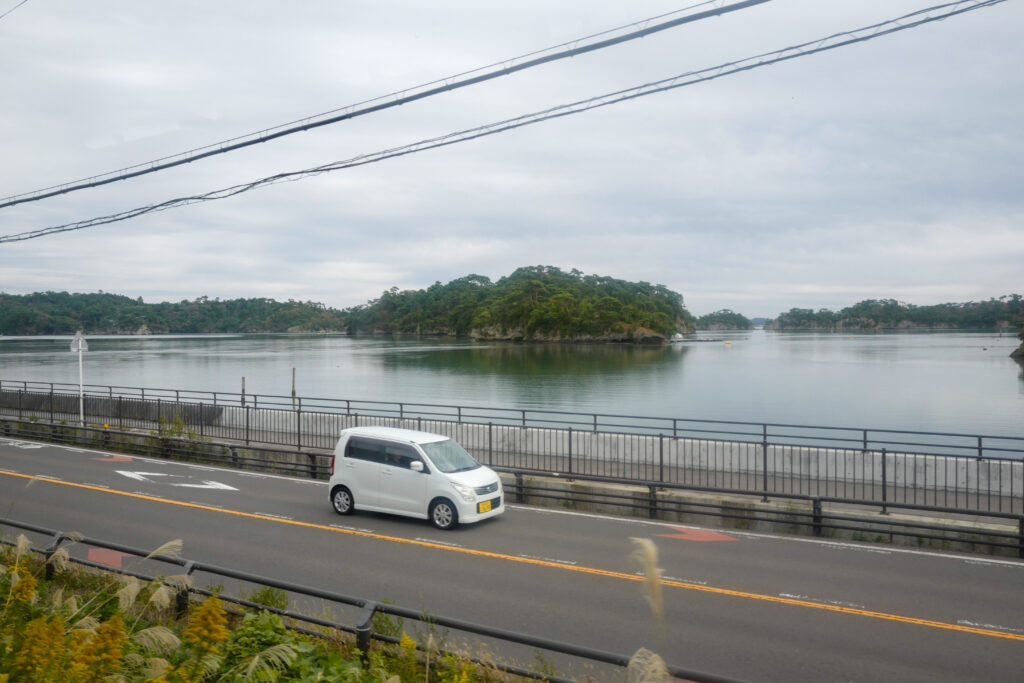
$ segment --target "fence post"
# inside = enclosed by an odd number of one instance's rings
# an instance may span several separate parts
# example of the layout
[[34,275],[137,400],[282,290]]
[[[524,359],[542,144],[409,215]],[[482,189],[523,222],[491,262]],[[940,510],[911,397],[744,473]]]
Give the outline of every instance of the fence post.
[[568,427],[568,473],[571,474],[573,473],[572,448],[572,441],[573,431],[572,427]]
[[123,429],[123,396],[118,396],[117,401],[117,421],[119,429]]
[[64,537],[63,533],[58,531],[54,535],[53,542],[46,548],[42,551],[45,558],[45,571],[44,576],[45,580],[49,581],[53,579],[55,572],[55,567],[51,560],[53,556],[58,549]]
[[52,424],[54,421],[54,408],[53,389],[53,385],[51,382],[50,386],[49,405],[49,414],[50,412],[49,421]]
[[251,406],[246,406],[243,408],[245,417],[244,422],[244,440],[247,446],[250,442],[249,438],[250,428],[250,414]]
[[301,433],[302,429],[301,416],[302,411],[301,396],[297,400],[297,413],[296,411],[297,421],[296,429],[297,437],[297,448],[301,448],[302,444]]
[[[189,603],[189,589],[185,583],[179,585],[176,595],[176,607],[178,618],[186,616]],[[194,561],[187,561],[183,567],[185,576],[190,576],[194,568]]]
[[487,433],[488,437],[488,446],[487,450],[488,456],[488,464],[494,464],[493,451],[493,423],[489,421]]
[[659,432],[659,481],[664,483],[664,435]]
[[[868,445],[868,432],[866,429],[862,431],[862,444],[861,459],[862,485],[861,496],[867,498],[871,494],[867,491],[868,481],[873,482],[874,478],[874,470],[873,461],[869,460]],[[872,463],[870,479],[864,472],[867,468],[868,463]],[[854,482],[853,489],[855,497],[857,495],[856,482]],[[838,490],[839,479],[837,473],[837,482],[836,487]]]
[[887,505],[887,449],[883,447],[881,453],[882,460],[881,464],[882,470],[882,509],[881,514],[885,515],[888,514]]
[[762,481],[763,495],[762,502],[768,502],[768,448],[767,425],[762,423],[762,466],[763,470],[762,475]]
[[1018,532],[1019,541],[1019,545],[1018,556],[1024,560],[1024,516],[1022,516],[1019,521]]
[[655,485],[648,485],[649,493],[649,519],[657,519],[657,493]]
[[983,437],[979,435],[977,438],[977,458],[979,461],[984,459],[983,452]]
[[822,502],[820,498],[814,498],[812,502],[812,522],[813,536],[820,537],[822,532]]
[[356,627],[356,646],[360,653],[360,657],[364,665],[369,661],[369,651],[372,639],[372,623],[378,604],[372,601],[368,601],[364,604],[362,613],[360,615],[361,621]]

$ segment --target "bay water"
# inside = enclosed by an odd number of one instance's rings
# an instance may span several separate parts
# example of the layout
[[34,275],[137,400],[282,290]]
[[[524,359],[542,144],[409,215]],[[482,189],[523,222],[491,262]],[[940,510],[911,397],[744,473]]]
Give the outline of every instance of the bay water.
[[[753,332],[702,333],[694,340],[660,346],[481,343],[460,340],[371,338],[336,335],[184,335],[87,337],[89,350],[82,355],[85,385],[240,393],[244,379],[247,394],[290,396],[293,386],[301,397],[384,401],[769,423],[1024,437],[1024,367],[1008,356],[1019,343],[1015,335],[993,332],[844,334]],[[70,351],[71,337],[0,337],[0,380],[78,384],[78,356]]]

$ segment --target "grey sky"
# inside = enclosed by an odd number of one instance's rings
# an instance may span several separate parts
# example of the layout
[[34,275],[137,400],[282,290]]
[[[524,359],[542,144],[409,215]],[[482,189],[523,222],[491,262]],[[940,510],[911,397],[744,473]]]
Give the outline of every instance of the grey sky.
[[[314,300],[339,308],[363,303],[391,287],[420,288],[475,272],[496,279],[520,266],[541,264],[669,286],[697,316],[723,308],[769,318],[792,307],[838,309],[868,298],[894,298],[921,305],[1024,293],[1024,86],[1023,2],[1008,2],[868,42],[413,156],[265,188],[229,199],[167,211],[111,225],[0,246],[0,292],[107,291],[158,302],[206,296]],[[6,196],[121,168],[340,107],[687,6],[646,0],[628,3],[558,2],[228,2],[127,3],[28,1],[0,22],[0,195]],[[112,186],[0,210],[0,235],[43,228],[370,153],[762,53],[899,16],[930,4],[921,0],[775,0],[767,4],[426,100]]]

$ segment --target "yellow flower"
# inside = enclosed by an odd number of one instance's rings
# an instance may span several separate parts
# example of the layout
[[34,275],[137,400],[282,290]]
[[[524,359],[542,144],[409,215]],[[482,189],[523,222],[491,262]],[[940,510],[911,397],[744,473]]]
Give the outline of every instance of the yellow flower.
[[102,679],[120,668],[126,636],[123,621],[120,614],[116,614],[97,628],[95,632],[72,643],[69,647],[69,654],[71,662],[66,680],[70,683],[80,681],[84,683]]
[[59,667],[59,654],[63,654],[65,625],[59,617],[39,617],[26,624],[22,644],[15,658],[14,667],[15,671],[22,672],[29,680],[46,680],[50,671]]
[[28,573],[18,574],[17,582],[12,585],[10,596],[10,600],[29,604],[35,601],[36,594],[37,582],[34,576]]
[[213,594],[203,603],[197,609],[190,620],[190,624],[183,634],[184,640],[198,647],[201,651],[208,652],[216,651],[218,643],[226,642],[230,634],[226,626],[227,621],[225,613],[217,596]]
[[415,641],[403,631],[402,637],[400,643],[399,642],[400,647],[407,657],[413,656],[416,650],[417,646]]

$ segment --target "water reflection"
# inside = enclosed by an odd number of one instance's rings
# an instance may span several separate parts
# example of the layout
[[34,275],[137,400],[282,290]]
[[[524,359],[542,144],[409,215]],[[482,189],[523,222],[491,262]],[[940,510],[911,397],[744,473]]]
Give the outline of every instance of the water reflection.
[[407,350],[403,353],[388,353],[379,357],[382,367],[394,369],[408,368],[466,375],[497,375],[517,377],[542,377],[604,375],[609,373],[642,371],[657,372],[675,368],[681,364],[689,349],[681,345],[653,345],[647,346],[599,344],[587,345],[539,344],[498,344],[434,347]]
[[[1020,417],[1024,412],[1024,364],[1010,364],[1009,354],[1021,343],[1014,337],[980,333],[883,334],[867,335],[756,332],[708,333],[691,342],[661,346],[482,343],[444,339],[423,340],[317,335],[186,335],[139,337],[88,337],[90,351],[85,354],[85,382],[89,384],[239,393],[244,376],[247,393],[287,397],[293,387],[293,368],[300,397],[474,405],[672,417],[991,434],[1020,435]],[[0,338],[0,379],[78,384],[78,365],[68,337]]]

